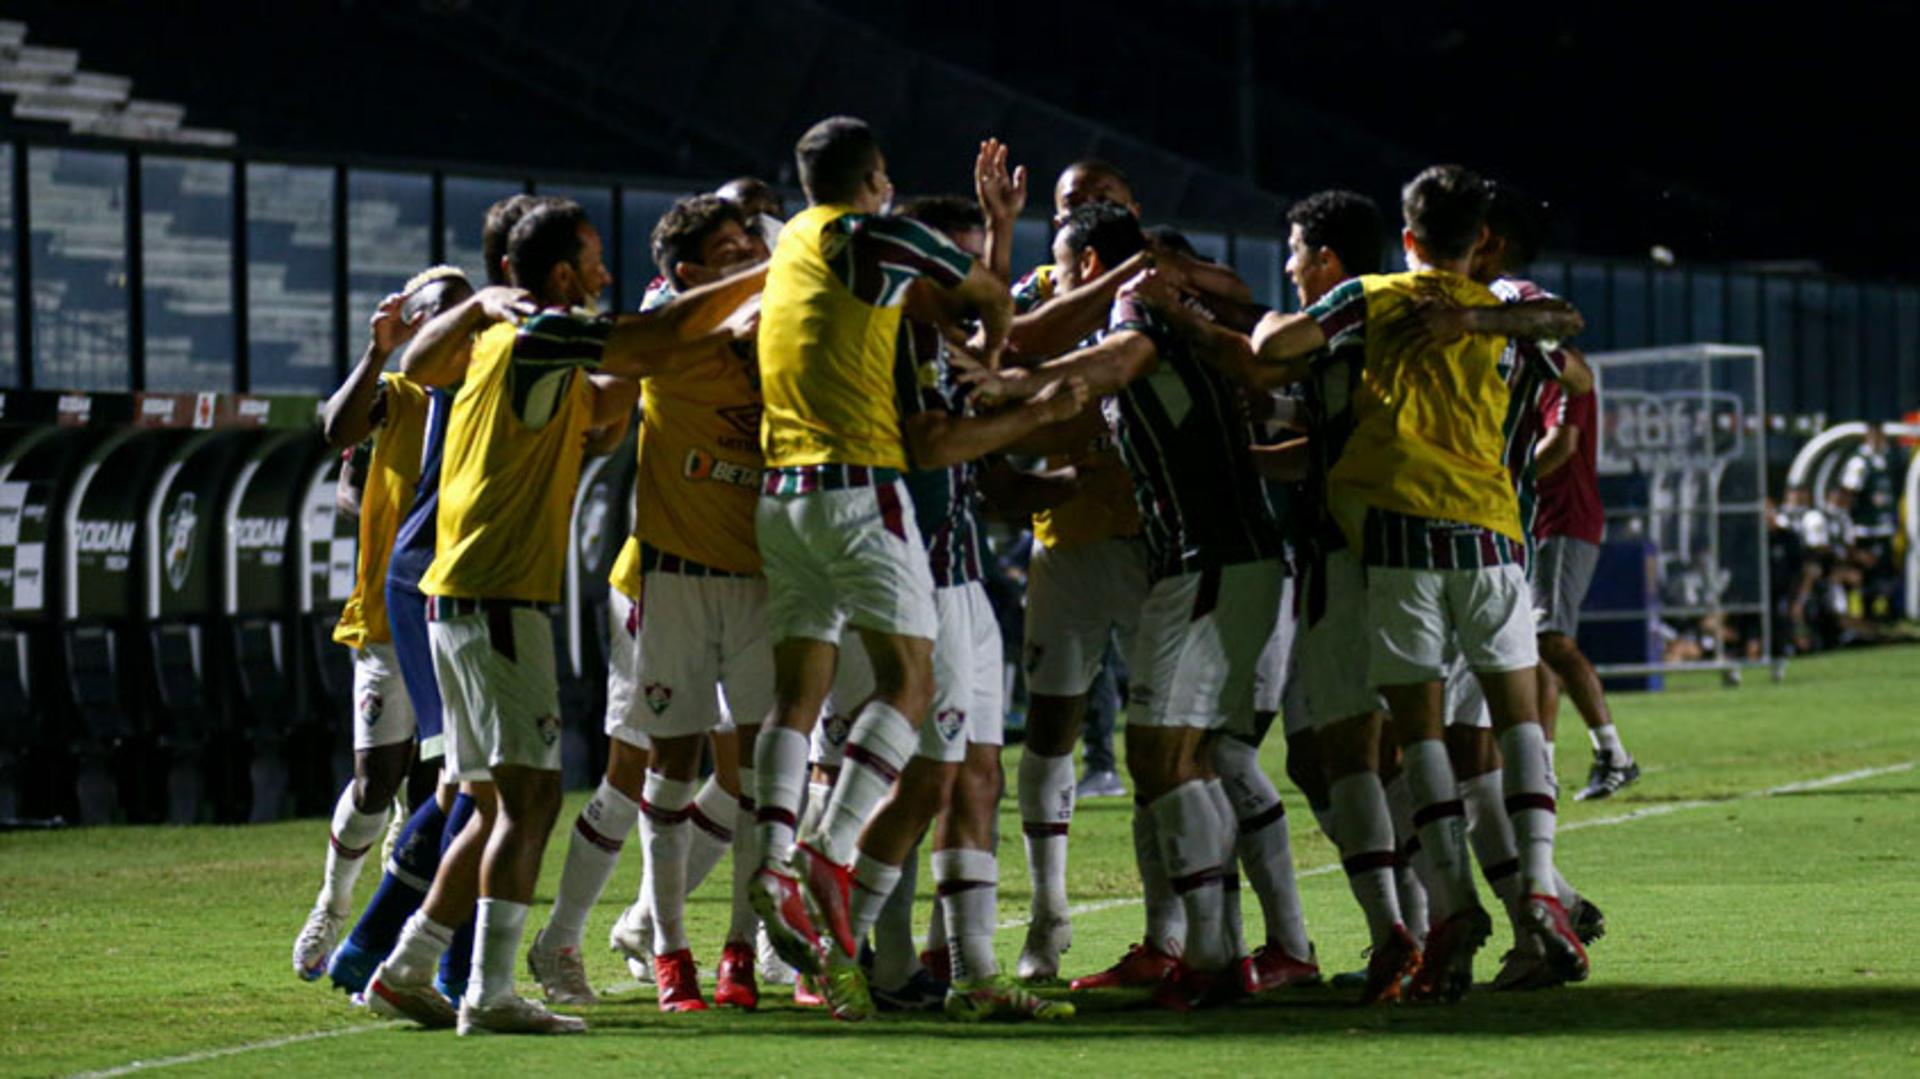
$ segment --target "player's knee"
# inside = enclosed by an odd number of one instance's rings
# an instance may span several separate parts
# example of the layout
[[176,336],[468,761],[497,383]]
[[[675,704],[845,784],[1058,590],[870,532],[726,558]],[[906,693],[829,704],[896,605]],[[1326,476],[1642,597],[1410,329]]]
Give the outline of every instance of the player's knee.
[[1557,672],[1578,663],[1582,657],[1576,642],[1568,635],[1557,631],[1539,635],[1538,641],[1541,658]]
[[1030,700],[1027,716],[1026,751],[1043,756],[1054,757],[1072,754],[1080,735],[1084,698],[1033,694]]

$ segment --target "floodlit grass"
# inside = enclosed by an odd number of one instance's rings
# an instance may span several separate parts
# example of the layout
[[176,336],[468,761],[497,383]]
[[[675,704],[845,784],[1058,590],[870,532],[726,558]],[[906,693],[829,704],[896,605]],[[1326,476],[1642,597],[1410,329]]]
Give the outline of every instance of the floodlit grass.
[[[875,1074],[956,1075],[1362,1073],[1468,1074],[1920,1072],[1920,952],[1910,928],[1920,893],[1920,771],[1901,767],[1920,758],[1920,648],[1898,647],[1796,662],[1781,686],[1753,676],[1738,690],[1701,677],[1659,694],[1618,696],[1616,716],[1648,775],[1612,802],[1563,805],[1562,869],[1606,910],[1611,931],[1593,950],[1594,976],[1586,985],[1526,997],[1476,993],[1458,1006],[1357,1009],[1329,991],[1302,991],[1223,1011],[1177,1017],[1120,994],[1087,1001],[1071,1025],[968,1028],[935,1017],[841,1026],[771,990],[759,1014],[659,1015],[649,990],[626,989],[586,1012],[593,1031],[573,1039],[465,1039],[377,1023],[339,996],[293,978],[286,956],[317,886],[327,827],[319,820],[239,827],[138,827],[0,835],[0,1073],[60,1074],[246,1047],[237,1053],[167,1065],[170,1073],[391,1074]],[[1076,903],[1120,902],[1078,915],[1068,974],[1105,967],[1141,932],[1125,800],[1084,803],[1075,822],[1071,886]],[[1290,816],[1310,926],[1328,969],[1358,968],[1365,930],[1328,846],[1304,811]],[[626,983],[626,969],[599,945],[639,880],[638,844],[633,844],[587,931],[594,984]],[[723,866],[689,906],[696,955],[710,972],[726,921]],[[1020,920],[1028,899],[1012,797],[1003,804],[1002,920]],[[1578,788],[1589,754],[1569,709],[1558,756],[1565,787]],[[533,926],[542,925],[566,848],[564,829],[551,845]],[[1868,769],[1874,774],[1801,791],[1762,794],[1770,788]],[[1009,927],[999,941],[1010,968],[1024,930]],[[1505,931],[1480,958],[1480,977],[1491,977]],[[1283,778],[1278,737],[1264,751],[1269,772]],[[1668,810],[1603,827],[1586,824],[1664,806]]]

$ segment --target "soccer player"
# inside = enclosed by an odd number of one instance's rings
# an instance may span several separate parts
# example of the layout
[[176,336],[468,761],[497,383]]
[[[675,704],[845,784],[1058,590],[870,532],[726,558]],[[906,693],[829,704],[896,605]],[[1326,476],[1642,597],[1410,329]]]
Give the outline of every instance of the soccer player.
[[[448,717],[449,767],[460,780],[489,780],[466,832],[485,839],[477,880],[442,865],[426,901],[369,984],[368,1001],[376,1011],[472,1033],[566,1033],[585,1029],[582,1020],[553,1014],[513,992],[513,964],[545,843],[559,804],[559,717],[548,606],[558,597],[571,498],[591,428],[621,422],[633,406],[639,379],[720,327],[723,317],[760,284],[757,274],[699,291],[651,315],[602,320],[571,313],[605,287],[598,235],[578,205],[557,200],[532,207],[513,228],[507,251],[513,279],[531,290],[488,289],[428,325],[405,360],[408,375],[427,385],[461,384],[450,415],[438,511],[436,555],[420,585],[429,598],[431,644]],[[478,892],[473,978],[456,1016],[428,983],[428,973]],[[518,305],[529,293],[538,310],[528,317]]]
[[[902,879],[902,869],[930,823],[936,822],[931,860],[949,946],[951,981],[943,1006],[948,1016],[968,1022],[996,1016],[1057,1020],[1073,1015],[1071,1006],[1041,999],[999,973],[993,949],[997,918],[996,809],[1003,782],[1000,760],[1004,717],[1002,644],[997,620],[982,583],[984,561],[990,557],[979,515],[980,458],[1077,414],[1086,403],[1084,386],[1074,381],[1049,387],[1025,403],[986,415],[972,415],[934,319],[910,313],[902,323],[896,379],[903,435],[913,469],[906,478],[934,581],[938,626],[933,659],[935,685],[931,720],[921,727],[920,742],[895,787],[860,835],[853,870],[852,933],[864,940]],[[961,198],[935,197],[911,201],[901,213],[936,229],[964,251],[988,262],[982,206]],[[874,979],[903,1004],[914,966],[911,943],[876,950]],[[1018,201],[987,200],[993,232],[1010,241]],[[850,961],[829,954],[830,1000],[846,995],[834,982],[858,975],[835,970]]]
[[1905,462],[1886,436],[1883,424],[1869,422],[1862,445],[1848,458],[1838,478],[1838,486],[1850,493],[1859,559],[1863,564],[1867,618],[1890,620],[1897,616],[1902,603],[1900,564],[1896,557],[1895,538],[1900,532],[1898,507],[1900,486],[1906,473]]
[[[552,919],[529,950],[529,965],[553,994],[590,995],[577,955],[584,922],[613,868],[626,832],[638,821],[648,855],[647,883],[659,1008],[669,1012],[705,1010],[684,919],[695,819],[725,831],[735,844],[735,865],[753,865],[752,828],[734,826],[739,802],[713,783],[725,806],[698,806],[699,766],[710,734],[721,722],[720,691],[747,747],[771,705],[772,663],[765,621],[766,589],[752,527],[760,470],[758,373],[751,342],[716,340],[700,355],[643,380],[634,537],[639,597],[621,631],[634,643],[631,701],[607,709],[610,755],[607,774],[575,825]],[[766,249],[735,205],[711,194],[679,200],[658,222],[652,234],[653,256],[677,291],[706,284],[765,259]],[[757,1006],[752,940],[756,923],[749,905],[737,903],[718,973],[716,1001],[746,1008]]]
[[[1168,941],[1161,975],[1177,979],[1162,998],[1182,1008],[1239,982],[1222,978],[1242,958],[1237,923],[1227,915],[1239,814],[1210,768],[1210,733],[1251,730],[1256,662],[1272,629],[1282,577],[1282,539],[1250,454],[1251,426],[1240,391],[1199,355],[1236,340],[1162,278],[1150,272],[1119,293],[1108,330],[1095,344],[1042,366],[1047,375],[1085,377],[1091,391],[1116,396],[1120,450],[1136,487],[1150,582],[1132,655],[1127,760],[1137,799],[1146,806],[1157,862],[1142,861],[1150,905],[1165,902],[1161,874],[1186,917],[1182,939]],[[1115,264],[1145,245],[1138,221],[1121,207],[1095,202],[1074,210],[1063,232],[1080,231]],[[1275,885],[1293,891],[1290,858]]]
[[[444,781],[438,798],[424,802],[398,838],[386,875],[347,942],[337,950],[329,967],[329,978],[348,992],[363,992],[377,964],[391,951],[409,918],[420,908],[443,860],[458,860],[470,876],[477,864],[481,843],[462,839],[475,806],[472,785]],[[422,736],[423,751],[443,748],[443,707],[428,639],[426,598],[417,587],[434,555],[440,475],[447,421],[454,394],[446,387],[427,388],[427,409],[419,479],[396,534],[386,580],[387,610],[394,637],[394,649]],[[494,202],[483,218],[482,251],[489,285],[505,285],[510,279],[506,246],[512,227],[541,197],[519,194]],[[466,988],[472,949],[472,919],[461,920],[442,958],[436,986],[449,1000],[457,999]],[[437,318],[454,304],[436,303],[428,317]],[[416,303],[430,297],[425,288],[415,296]],[[464,299],[470,288],[451,300]]]
[[[1500,457],[1508,394],[1498,366],[1510,332],[1552,337],[1578,329],[1579,319],[1561,304],[1499,305],[1493,294],[1467,276],[1473,253],[1484,238],[1488,193],[1481,178],[1458,166],[1436,166],[1415,177],[1403,191],[1405,274],[1362,277],[1339,286],[1302,314],[1264,318],[1254,338],[1259,362],[1273,364],[1281,382],[1304,371],[1303,359],[1330,345],[1358,345],[1367,349],[1353,403],[1355,427],[1328,478],[1334,516],[1366,568],[1366,608],[1371,629],[1367,671],[1390,705],[1422,848],[1433,863],[1435,922],[1412,986],[1415,997],[1458,997],[1471,981],[1471,958],[1491,930],[1474,894],[1457,789],[1443,740],[1443,687],[1449,648],[1462,650],[1486,694],[1506,759],[1507,806],[1519,837],[1530,927],[1562,979],[1577,980],[1586,974],[1586,956],[1553,890],[1554,798],[1532,671],[1538,660],[1521,562],[1524,539],[1512,483]],[[1397,936],[1385,963],[1377,948],[1366,996],[1378,999],[1411,965],[1409,943]],[[1382,800],[1368,798],[1354,813],[1377,831]],[[1342,805],[1338,826],[1344,837],[1360,833]]]
[[[356,447],[371,437],[371,450],[364,457],[354,450],[343,468],[343,488],[352,489],[349,479],[360,479],[356,510],[359,524],[355,583],[333,637],[354,651],[353,726],[355,777],[342,792],[334,811],[322,890],[292,950],[295,973],[309,981],[325,973],[351,906],[352,891],[365,856],[386,825],[389,811],[414,757],[416,714],[398,663],[386,608],[384,583],[394,536],[418,480],[427,406],[425,390],[400,375],[382,373],[388,361],[425,319],[473,293],[463,276],[449,267],[436,267],[415,277],[398,293],[384,298],[370,321],[370,340],[358,365],[323,408],[323,429],[330,447]],[[440,756],[437,724],[421,747],[420,760],[429,762]]]
[[[811,900],[844,959],[856,953],[847,911],[855,839],[913,754],[933,693],[931,656],[937,621],[930,570],[900,477],[908,465],[892,386],[902,302],[915,279],[932,281],[938,295],[977,312],[989,367],[1004,345],[1012,310],[1004,281],[937,232],[908,219],[879,214],[892,192],[879,143],[864,121],[834,116],[815,124],[796,144],[796,164],[810,206],[787,224],[771,263],[761,309],[759,349],[765,410],[761,435],[767,470],[755,525],[769,587],[777,704],[756,743],[754,758],[762,865],[751,886],[754,905],[781,956],[806,974],[822,972],[821,938],[805,904]],[[839,641],[849,625],[859,633],[874,672],[875,694],[858,710],[844,750],[846,761],[820,821],[794,844],[811,732],[833,680]],[[855,979],[841,979],[856,997],[832,1002],[849,1015],[871,1009]]]

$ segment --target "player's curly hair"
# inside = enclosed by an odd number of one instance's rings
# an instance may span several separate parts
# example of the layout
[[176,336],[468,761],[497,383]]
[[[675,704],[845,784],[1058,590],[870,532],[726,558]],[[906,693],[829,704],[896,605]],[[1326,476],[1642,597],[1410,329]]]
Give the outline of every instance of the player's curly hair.
[[745,215],[738,204],[713,194],[698,194],[679,199],[660,217],[651,234],[650,249],[657,271],[677,289],[685,287],[674,269],[680,263],[702,264],[701,247],[714,232],[729,221],[747,228]]
[[1487,186],[1479,175],[1459,165],[1436,165],[1423,170],[1402,189],[1402,206],[1407,228],[1433,258],[1446,260],[1465,258],[1472,253],[1486,220],[1490,198]]
[[1294,203],[1287,212],[1288,223],[1299,228],[1304,242],[1309,248],[1324,248],[1334,252],[1348,276],[1378,273],[1382,265],[1383,221],[1377,205],[1370,198],[1352,191],[1335,189],[1318,192]]
[[1486,223],[1491,233],[1505,241],[1502,270],[1516,272],[1531,264],[1537,257],[1543,244],[1546,227],[1544,203],[1511,184],[1497,180],[1488,180],[1489,201]]
[[412,276],[406,283],[401,291],[410,294],[425,286],[438,281],[457,279],[460,283],[471,287],[470,282],[463,270],[452,265],[440,264],[428,268]]

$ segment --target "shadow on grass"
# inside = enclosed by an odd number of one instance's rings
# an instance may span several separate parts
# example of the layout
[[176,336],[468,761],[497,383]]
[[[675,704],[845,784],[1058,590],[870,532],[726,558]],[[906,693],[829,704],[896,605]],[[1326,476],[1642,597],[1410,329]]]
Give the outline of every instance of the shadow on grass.
[[607,1003],[586,1013],[596,1032],[696,1037],[723,1031],[729,1036],[809,1037],[816,1036],[989,1038],[993,1039],[1160,1038],[1189,1035],[1335,1035],[1382,1032],[1435,1036],[1814,1030],[1910,1025],[1920,1018],[1920,986],[1696,986],[1607,984],[1522,995],[1497,995],[1480,990],[1458,1005],[1408,1005],[1362,1009],[1343,994],[1309,989],[1224,1009],[1176,1016],[1128,994],[1073,996],[1081,1014],[1070,1023],[961,1025],[934,1016],[887,1016],[853,1027],[836,1023],[816,1009],[795,1009],[781,998],[752,1016],[730,1013],[681,1016],[659,1015],[649,994]]

